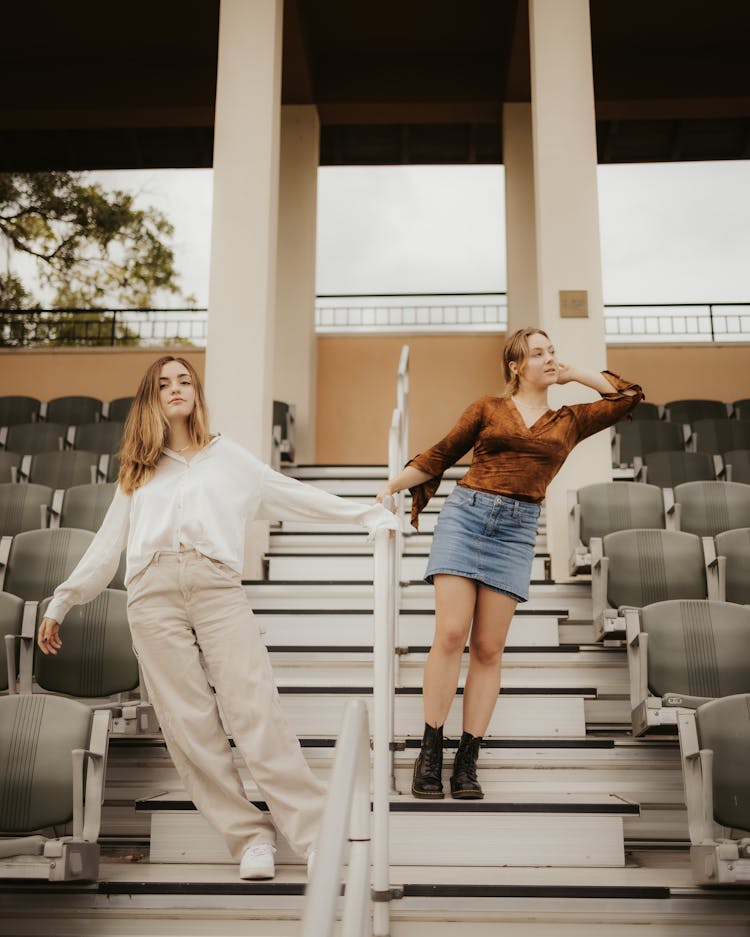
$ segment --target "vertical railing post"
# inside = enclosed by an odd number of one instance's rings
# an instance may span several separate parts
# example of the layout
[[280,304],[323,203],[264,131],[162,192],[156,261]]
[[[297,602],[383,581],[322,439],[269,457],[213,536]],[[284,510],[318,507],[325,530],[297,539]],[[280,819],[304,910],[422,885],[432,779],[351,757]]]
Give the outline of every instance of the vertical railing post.
[[711,337],[711,341],[714,342],[716,341],[714,324],[713,311],[713,305],[709,303],[709,317]]

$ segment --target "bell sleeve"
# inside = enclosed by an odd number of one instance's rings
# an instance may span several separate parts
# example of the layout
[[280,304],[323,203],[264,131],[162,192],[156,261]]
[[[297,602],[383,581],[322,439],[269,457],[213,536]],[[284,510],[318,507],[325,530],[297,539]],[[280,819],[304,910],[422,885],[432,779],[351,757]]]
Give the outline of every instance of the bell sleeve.
[[[571,406],[576,422],[578,442],[608,427],[625,418],[645,396],[640,386],[623,379],[618,375],[608,371],[602,371],[603,375],[613,388],[611,393],[602,394],[601,399],[592,403],[580,404]],[[624,393],[627,391],[636,391],[632,394]]]

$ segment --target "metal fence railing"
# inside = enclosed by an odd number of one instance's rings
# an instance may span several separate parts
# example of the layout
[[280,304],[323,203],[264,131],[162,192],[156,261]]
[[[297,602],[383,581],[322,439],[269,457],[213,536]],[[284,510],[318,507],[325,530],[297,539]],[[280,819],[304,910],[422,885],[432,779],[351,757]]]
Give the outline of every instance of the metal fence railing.
[[[209,314],[205,308],[153,309],[116,309],[0,310],[0,347],[130,346],[177,347],[206,347]],[[507,330],[508,314],[506,294],[490,293],[317,296],[315,308],[315,329],[319,335],[483,333],[504,334]],[[606,343],[719,343],[750,342],[750,303],[708,303],[612,304],[604,306]]]

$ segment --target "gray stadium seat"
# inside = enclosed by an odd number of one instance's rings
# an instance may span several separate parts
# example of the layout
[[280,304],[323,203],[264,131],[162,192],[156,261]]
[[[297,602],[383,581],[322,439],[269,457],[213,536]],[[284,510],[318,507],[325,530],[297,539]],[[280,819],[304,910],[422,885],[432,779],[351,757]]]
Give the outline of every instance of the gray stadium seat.
[[57,586],[67,578],[83,555],[93,538],[91,531],[72,529],[30,531],[22,533],[13,538],[4,574],[3,590],[17,595],[27,601],[41,601],[52,594]]
[[15,659],[10,671],[15,675],[18,670],[18,651],[17,638],[21,635],[24,607],[24,601],[18,597],[6,592],[0,592],[0,691],[6,691],[10,684],[7,652],[6,635],[11,638],[11,645],[16,649],[12,655],[11,660]]
[[704,399],[683,399],[669,402],[665,404],[665,413],[666,419],[672,422],[692,425],[696,420],[711,419],[725,419],[728,415],[728,409],[726,404],[718,400]]
[[126,419],[133,401],[134,397],[130,396],[114,399],[105,405],[106,411],[106,418],[109,420],[124,423]]
[[739,694],[713,700],[702,705],[694,712],[687,710],[681,712],[678,719],[682,767],[691,844],[691,865],[695,882],[702,885],[748,884],[750,872],[750,785],[750,694]]
[[85,424],[70,428],[68,438],[76,450],[85,450],[102,454],[113,454],[119,451],[123,429],[123,423],[115,421],[104,421]]
[[39,415],[41,402],[36,398],[27,396],[7,395],[0,397],[0,426],[7,426],[33,422],[37,420]]
[[96,452],[73,450],[38,453],[32,456],[28,465],[28,480],[33,483],[46,485],[54,489],[63,489],[76,485],[86,484],[97,481],[99,457]]
[[[42,694],[22,694],[0,698],[0,833],[0,878],[47,879],[51,881],[96,880],[99,866],[99,837],[110,713],[105,710],[94,712],[79,701]],[[72,819],[72,836],[58,834]],[[52,839],[40,834],[46,830],[54,832]]]
[[750,484],[750,448],[742,449],[730,450],[724,453],[724,462],[726,477],[728,481],[739,482],[745,484]]
[[7,434],[3,429],[3,436],[0,443],[5,450],[23,455],[59,450],[63,448],[67,430],[67,425],[60,423],[28,423],[7,427]]
[[47,402],[42,411],[45,419],[51,422],[57,422],[69,425],[78,425],[96,421],[101,417],[102,407],[102,401],[96,398],[88,396],[74,396],[70,395],[56,398]]
[[717,557],[724,557],[724,561],[720,566],[720,576],[724,583],[727,601],[743,604],[750,605],[750,526],[727,531],[719,534],[715,538],[715,546]]
[[637,529],[619,531],[591,540],[593,623],[597,640],[625,631],[624,608],[643,608],[653,603],[673,599],[724,599],[720,592],[718,574],[709,573],[700,537],[679,531]]
[[21,459],[21,455],[17,453],[7,452],[0,450],[0,483],[16,482],[18,479],[18,471],[20,467]]
[[45,485],[21,483],[20,484],[6,483],[0,485],[0,537],[12,537],[24,531],[35,530],[47,527],[53,492],[51,488]]
[[656,404],[646,401],[640,401],[630,413],[631,418],[638,421],[649,420],[657,420],[661,419],[660,407]]
[[739,527],[750,526],[750,486],[735,482],[717,481],[695,481],[676,486],[674,490],[674,519],[676,528],[703,537],[712,537],[719,533]]
[[53,503],[52,526],[59,527],[72,527],[97,532],[114,496],[117,485],[113,484],[89,484],[70,487],[61,494],[59,510]]
[[638,610],[627,610],[625,614],[633,732],[637,737],[650,730],[669,727],[676,731],[678,708],[695,708],[710,699],[750,691],[750,608],[723,602],[683,600],[655,603]]
[[620,422],[614,427],[613,448],[613,464],[617,466],[633,464],[634,457],[643,457],[649,453],[657,451],[680,451],[685,449],[683,428],[681,424],[647,420],[647,421]]
[[741,421],[728,419],[710,419],[696,421],[692,426],[693,434],[689,442],[695,451],[714,453],[722,455],[731,450],[750,448],[750,421]]
[[700,453],[676,451],[650,452],[642,458],[636,457],[633,464],[635,481],[651,484],[661,488],[672,488],[687,481],[715,480],[717,473],[714,457],[708,453]]
[[744,398],[734,402],[733,407],[735,418],[742,420],[750,420],[750,398]]
[[591,560],[589,545],[592,537],[602,537],[614,531],[631,528],[665,528],[664,504],[661,489],[655,486],[628,482],[609,482],[584,486],[574,492],[569,492],[569,538],[571,549],[570,569],[572,575],[590,572]]

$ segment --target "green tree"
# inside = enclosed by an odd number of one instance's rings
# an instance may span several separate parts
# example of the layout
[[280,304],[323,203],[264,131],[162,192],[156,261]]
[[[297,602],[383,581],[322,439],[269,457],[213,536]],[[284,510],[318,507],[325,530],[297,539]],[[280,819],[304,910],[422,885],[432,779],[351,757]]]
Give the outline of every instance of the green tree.
[[[163,213],[153,207],[135,208],[135,195],[121,191],[106,192],[100,184],[88,181],[85,174],[73,172],[0,174],[0,233],[12,250],[36,258],[40,284],[53,294],[51,305],[56,308],[105,308],[114,306],[144,308],[153,305],[160,294],[180,295],[174,255],[169,243],[174,228]],[[37,305],[28,290],[9,269],[5,275],[0,274],[0,306],[5,308]]]

